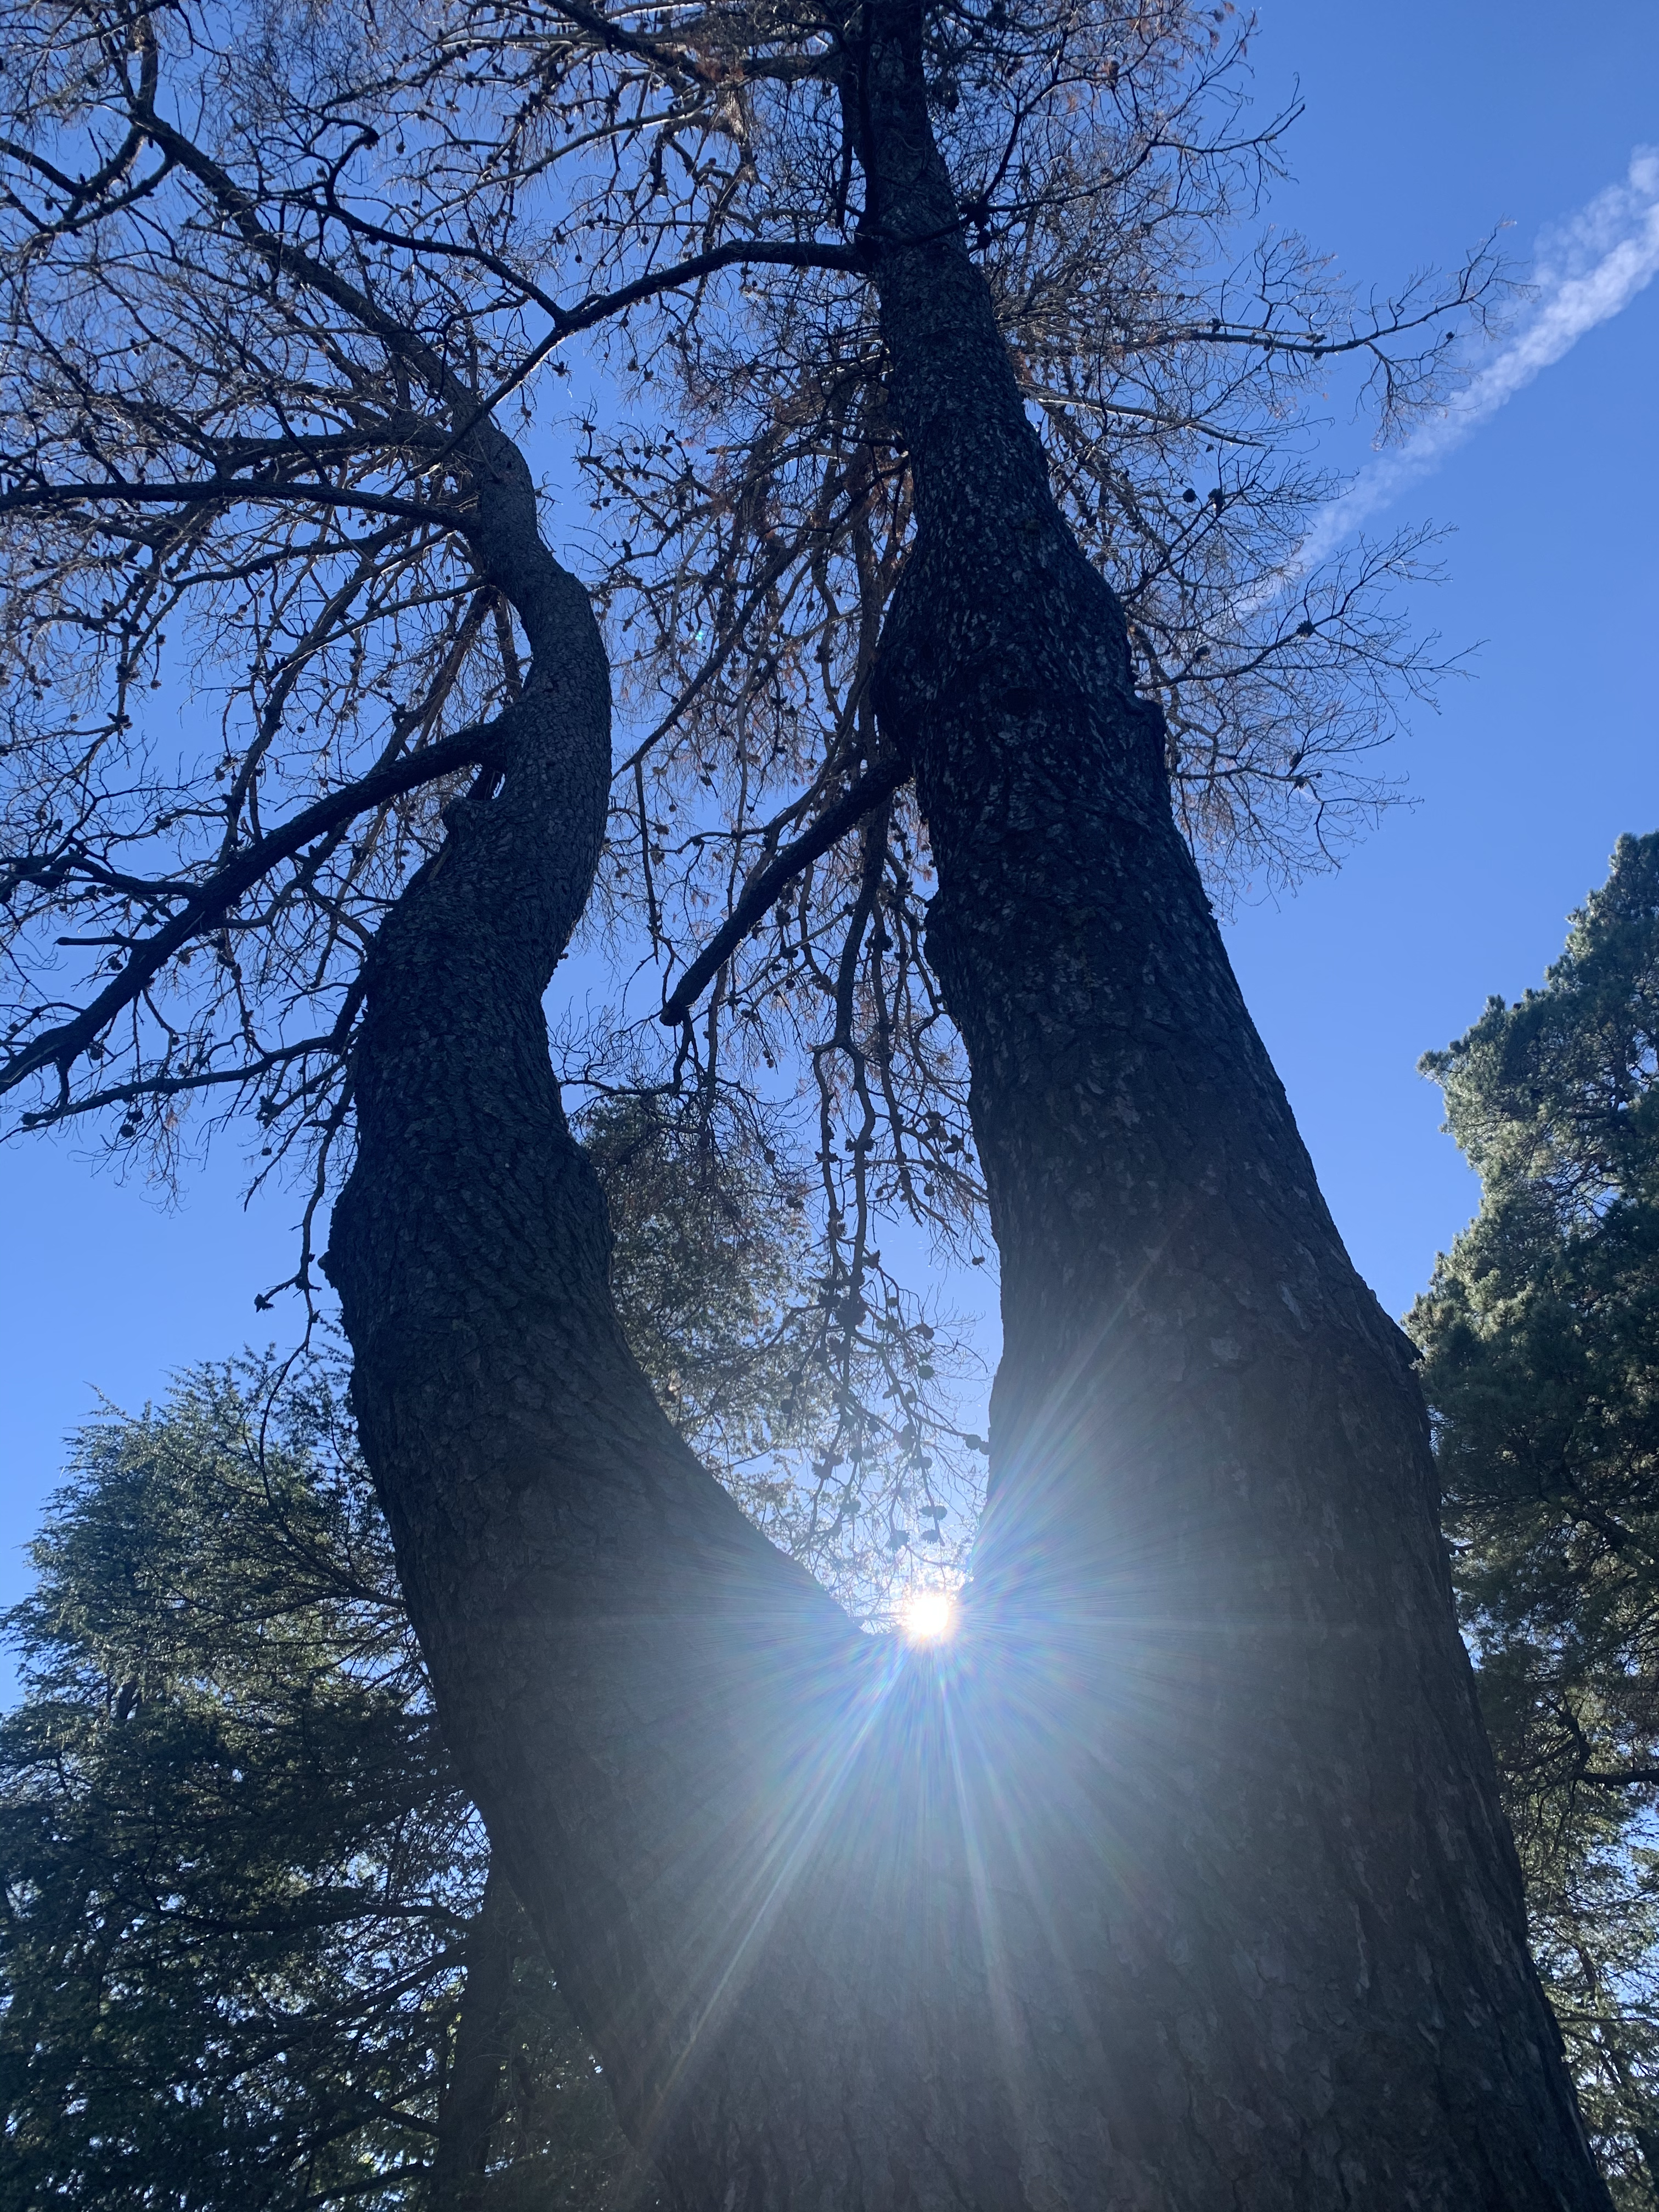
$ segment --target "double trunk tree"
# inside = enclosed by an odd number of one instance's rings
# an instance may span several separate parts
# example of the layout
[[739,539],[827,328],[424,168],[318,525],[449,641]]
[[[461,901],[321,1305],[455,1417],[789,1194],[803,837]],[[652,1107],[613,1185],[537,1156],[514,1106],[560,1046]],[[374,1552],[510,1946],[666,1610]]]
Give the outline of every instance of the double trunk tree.
[[566,1127],[546,1050],[541,996],[587,897],[603,830],[608,771],[608,670],[587,599],[540,543],[528,475],[506,444],[477,453],[474,556],[523,623],[534,665],[493,737],[488,782],[450,810],[447,843],[381,929],[355,1064],[357,1163],[334,1218],[330,1259],[356,1353],[357,1410],[448,1734],[507,1866],[675,2206],[721,2208],[1569,2206],[1603,2204],[1527,1953],[1519,1885],[1449,1609],[1424,1416],[1403,1344],[1347,1262],[1170,814],[1160,717],[1134,696],[1121,611],[1062,523],[929,125],[917,9],[878,3],[845,27],[842,93],[866,190],[863,244],[915,486],[920,533],[879,648],[878,719],[915,768],[939,876],[928,943],[972,1064],[974,1123],[1002,1259],[1006,1350],[994,1401],[990,1497],[957,1638],[931,1658],[868,1638],[750,1528],[661,1416],[613,1318],[599,1188]]

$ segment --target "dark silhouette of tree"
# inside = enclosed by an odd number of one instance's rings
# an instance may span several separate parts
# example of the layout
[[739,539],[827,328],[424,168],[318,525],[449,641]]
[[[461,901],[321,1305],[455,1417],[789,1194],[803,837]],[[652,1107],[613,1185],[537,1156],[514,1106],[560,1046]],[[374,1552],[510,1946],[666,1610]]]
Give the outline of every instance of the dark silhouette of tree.
[[[670,2203],[705,2205],[1561,2205],[1603,2203],[1526,1948],[1520,1886],[1449,1607],[1422,1406],[1402,1342],[1352,1271],[1233,980],[1170,795],[1204,751],[1188,708],[1134,684],[1182,625],[1188,561],[1137,626],[1078,541],[1028,408],[1066,453],[1097,386],[1055,410],[1023,382],[997,301],[973,256],[1022,201],[1030,149],[1054,149],[1036,207],[1113,216],[1089,122],[1206,57],[1200,18],[1182,11],[938,10],[879,0],[834,15],[611,14],[567,3],[544,12],[250,24],[77,11],[25,21],[9,57],[18,209],[9,282],[22,440],[5,495],[27,559],[61,564],[27,604],[28,666],[58,681],[5,866],[18,954],[89,953],[108,978],[34,970],[21,995],[9,1080],[46,1076],[44,1117],[121,1103],[167,1139],[173,1097],[252,1080],[270,1128],[352,1135],[327,1255],[355,1353],[354,1403],[447,1736]],[[591,600],[543,538],[528,463],[495,418],[563,334],[713,273],[815,269],[868,288],[886,417],[906,459],[903,531],[849,529],[864,663],[825,717],[826,767],[729,883],[744,924],[857,828],[829,1048],[861,1079],[851,1012],[897,908],[890,842],[908,778],[935,878],[922,950],[966,1062],[976,1165],[1001,1260],[1006,1350],[994,1404],[989,1489],[957,1640],[935,1658],[871,1637],[749,1522],[668,1423],[615,1316],[600,1187],[568,1126],[545,1046],[542,997],[595,883],[610,814],[610,672]],[[200,552],[201,605],[238,626],[252,711],[218,780],[161,785],[131,725],[149,600]],[[347,787],[329,713],[304,805],[268,828],[253,797],[319,623],[359,701]],[[1168,310],[1166,337],[1291,361],[1390,345],[1437,304],[1333,334],[1268,274],[1266,315]],[[1308,782],[1285,716],[1231,731],[1243,798],[1183,800],[1188,823],[1253,824],[1258,792]],[[1240,647],[1291,672],[1324,610],[1261,626],[1234,592]],[[1129,150],[1170,177],[1200,170],[1176,106]],[[826,1286],[848,1334],[866,1320],[864,1220]],[[604,292],[565,307],[541,276],[592,248]],[[154,396],[130,404],[152,299],[169,304]],[[368,632],[343,512],[379,532]],[[303,576],[303,627],[261,633],[256,611]],[[100,1085],[83,1057],[114,1035],[137,1057]],[[1103,452],[1060,478],[1073,510]],[[437,774],[477,767],[436,815]],[[211,950],[198,1000],[179,970]]]
[[[328,1360],[199,1369],[137,1419],[108,1413],[72,1440],[69,1475],[33,1548],[38,1585],[7,1624],[24,1657],[24,1699],[0,1728],[0,1874],[8,1907],[0,1935],[0,2180],[21,2202],[178,2206],[420,2203],[440,2209],[647,2203],[654,2186],[618,2136],[606,2087],[488,1844],[441,1738],[381,1519]],[[655,1105],[605,1107],[587,1126],[617,1238],[613,1277],[623,1320],[659,1395],[754,1516],[867,1599],[870,1576],[851,1544],[827,1545],[771,1468],[815,1415],[793,1335],[805,1310],[800,1231],[757,1209],[736,1173],[741,1146],[705,1149]]]

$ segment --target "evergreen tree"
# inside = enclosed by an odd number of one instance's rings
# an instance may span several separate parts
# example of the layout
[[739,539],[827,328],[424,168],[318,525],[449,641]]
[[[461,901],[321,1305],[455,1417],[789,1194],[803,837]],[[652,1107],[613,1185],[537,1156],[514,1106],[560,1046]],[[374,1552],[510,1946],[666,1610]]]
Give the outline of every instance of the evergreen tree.
[[1608,880],[1574,916],[1564,957],[1514,1006],[1494,997],[1468,1033],[1422,1064],[1444,1091],[1449,1129],[1483,1180],[1481,1211],[1439,1263],[1410,1325],[1424,1351],[1458,1595],[1527,1881],[1535,1954],[1569,2046],[1583,2110],[1621,2204],[1648,2207],[1659,2199],[1659,1842],[1653,1817],[1659,1783],[1659,833],[1620,840]]
[[621,2203],[635,2183],[596,2069],[510,1893],[485,1879],[488,1844],[440,1737],[379,1511],[334,1394],[319,1374],[276,1392],[268,1370],[198,1370],[141,1418],[104,1417],[74,1439],[69,1476],[33,1547],[38,1585],[8,1623],[24,1655],[25,1699],[0,1725],[0,2197],[9,2205],[206,2212],[225,2207],[595,2206]]

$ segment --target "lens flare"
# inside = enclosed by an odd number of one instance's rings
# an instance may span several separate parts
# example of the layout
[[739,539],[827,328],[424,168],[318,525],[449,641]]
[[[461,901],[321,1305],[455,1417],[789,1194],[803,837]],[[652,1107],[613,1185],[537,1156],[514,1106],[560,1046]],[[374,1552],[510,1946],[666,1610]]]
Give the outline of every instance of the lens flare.
[[956,1606],[951,1591],[937,1587],[921,1587],[910,1591],[901,1604],[899,1616],[902,1631],[909,1642],[919,1644],[939,1643],[950,1637],[955,1626]]

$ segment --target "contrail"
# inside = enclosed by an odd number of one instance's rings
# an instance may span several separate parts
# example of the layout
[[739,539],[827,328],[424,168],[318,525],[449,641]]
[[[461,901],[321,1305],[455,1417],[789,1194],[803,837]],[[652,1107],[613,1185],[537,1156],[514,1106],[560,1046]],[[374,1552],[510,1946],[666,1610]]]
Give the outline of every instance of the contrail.
[[1535,279],[1540,299],[1527,325],[1449,402],[1443,413],[1418,429],[1398,451],[1366,465],[1349,489],[1321,511],[1289,562],[1254,599],[1264,600],[1299,580],[1374,512],[1390,502],[1404,484],[1436,467],[1509,399],[1566,354],[1583,335],[1618,313],[1659,274],[1659,149],[1644,146],[1632,154],[1626,182],[1608,187],[1577,214],[1540,238]]

